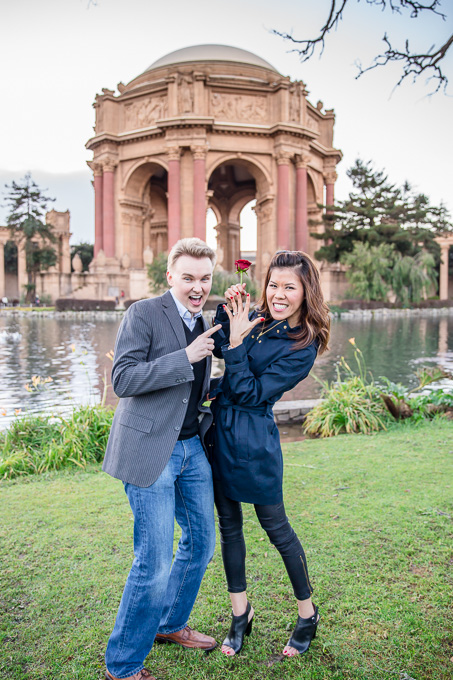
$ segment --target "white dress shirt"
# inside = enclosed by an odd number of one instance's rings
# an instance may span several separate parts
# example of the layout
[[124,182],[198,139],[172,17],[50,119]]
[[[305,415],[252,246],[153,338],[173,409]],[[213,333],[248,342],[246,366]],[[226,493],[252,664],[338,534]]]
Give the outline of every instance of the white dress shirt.
[[197,319],[202,316],[202,310],[194,315],[180,302],[174,293],[172,288],[170,288],[170,292],[174,300],[181,318],[189,329],[191,332],[194,329]]

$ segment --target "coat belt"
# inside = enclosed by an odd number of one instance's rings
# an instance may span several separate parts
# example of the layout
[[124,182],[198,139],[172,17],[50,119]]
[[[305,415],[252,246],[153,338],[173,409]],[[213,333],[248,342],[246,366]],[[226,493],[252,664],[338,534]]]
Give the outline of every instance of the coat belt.
[[233,422],[234,412],[243,412],[255,414],[266,415],[272,413],[272,407],[268,405],[260,407],[260,406],[253,407],[239,405],[228,402],[224,399],[222,399],[217,403],[217,407],[221,408],[226,409],[226,413],[225,422],[224,426],[226,430],[230,430],[232,426]]

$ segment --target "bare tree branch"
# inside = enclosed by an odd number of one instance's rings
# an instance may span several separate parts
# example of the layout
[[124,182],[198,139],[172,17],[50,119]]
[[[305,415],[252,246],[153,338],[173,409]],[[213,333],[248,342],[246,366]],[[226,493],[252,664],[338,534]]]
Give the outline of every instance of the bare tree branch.
[[[369,71],[392,62],[401,62],[403,71],[401,76],[395,87],[399,86],[407,77],[412,76],[414,81],[423,74],[428,75],[428,80],[437,80],[437,85],[433,93],[438,92],[442,87],[445,91],[449,80],[440,63],[453,43],[453,34],[440,47],[432,46],[424,53],[412,53],[409,47],[409,39],[405,44],[405,50],[393,49],[386,33],[383,38],[387,45],[385,52],[376,56],[372,64],[364,69],[358,61],[359,72],[356,79]],[[324,26],[320,30],[318,36],[312,39],[295,39],[291,33],[280,32],[274,29],[272,33],[298,46],[290,51],[299,53],[302,64],[314,55],[316,48],[320,46],[320,56],[323,53],[327,36],[332,29],[336,29],[343,18],[343,14],[346,6],[350,0],[331,0],[329,14]],[[410,11],[410,18],[418,18],[422,12],[430,12],[438,16],[443,20],[447,19],[446,15],[440,11],[441,0],[432,0],[424,2],[417,0],[365,0],[366,4],[379,6],[383,11],[389,8],[392,13],[402,14],[404,10]]]
[[409,46],[409,41],[406,40],[404,53],[392,47],[386,34],[383,39],[387,45],[387,49],[384,54],[378,55],[370,66],[363,69],[358,63],[359,72],[356,79],[365,73],[378,67],[387,65],[390,62],[399,61],[403,62],[403,72],[395,87],[399,86],[407,77],[412,76],[414,82],[420,75],[424,73],[428,75],[430,80],[433,79],[437,80],[437,86],[432,94],[438,91],[442,88],[445,90],[448,83],[448,78],[442,70],[438,63],[445,57],[448,50],[453,44],[453,33],[446,41],[436,52],[432,52],[434,45],[424,54],[411,54]]
[[316,47],[319,43],[321,46],[321,50],[320,55],[323,52],[325,43],[325,38],[332,28],[337,27],[338,23],[342,18],[343,11],[349,0],[341,0],[338,4],[342,6],[338,9],[337,4],[337,0],[331,0],[331,6],[329,16],[325,24],[322,28],[318,37],[314,39],[300,40],[296,39],[290,34],[286,33],[282,33],[274,29],[272,33],[301,46],[301,47],[290,51],[298,52],[301,57],[301,62],[303,63],[313,56]]

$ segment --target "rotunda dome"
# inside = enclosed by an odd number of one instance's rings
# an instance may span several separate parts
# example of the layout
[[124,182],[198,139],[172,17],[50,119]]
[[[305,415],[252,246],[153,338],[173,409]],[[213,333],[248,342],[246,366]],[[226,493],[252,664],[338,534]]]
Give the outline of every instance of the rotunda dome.
[[229,62],[242,63],[261,67],[278,73],[277,69],[268,62],[260,57],[246,50],[230,46],[215,44],[205,44],[192,46],[176,50],[162,57],[149,66],[145,71],[146,72],[159,68],[176,64],[199,62]]

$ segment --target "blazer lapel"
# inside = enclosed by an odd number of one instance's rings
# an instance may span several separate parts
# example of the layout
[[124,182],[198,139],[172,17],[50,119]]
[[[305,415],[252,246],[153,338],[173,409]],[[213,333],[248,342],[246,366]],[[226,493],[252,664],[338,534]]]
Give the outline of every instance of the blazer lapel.
[[171,294],[168,290],[161,298],[164,312],[170,323],[170,325],[176,336],[181,348],[187,347],[187,343],[182,321],[175,303]]

